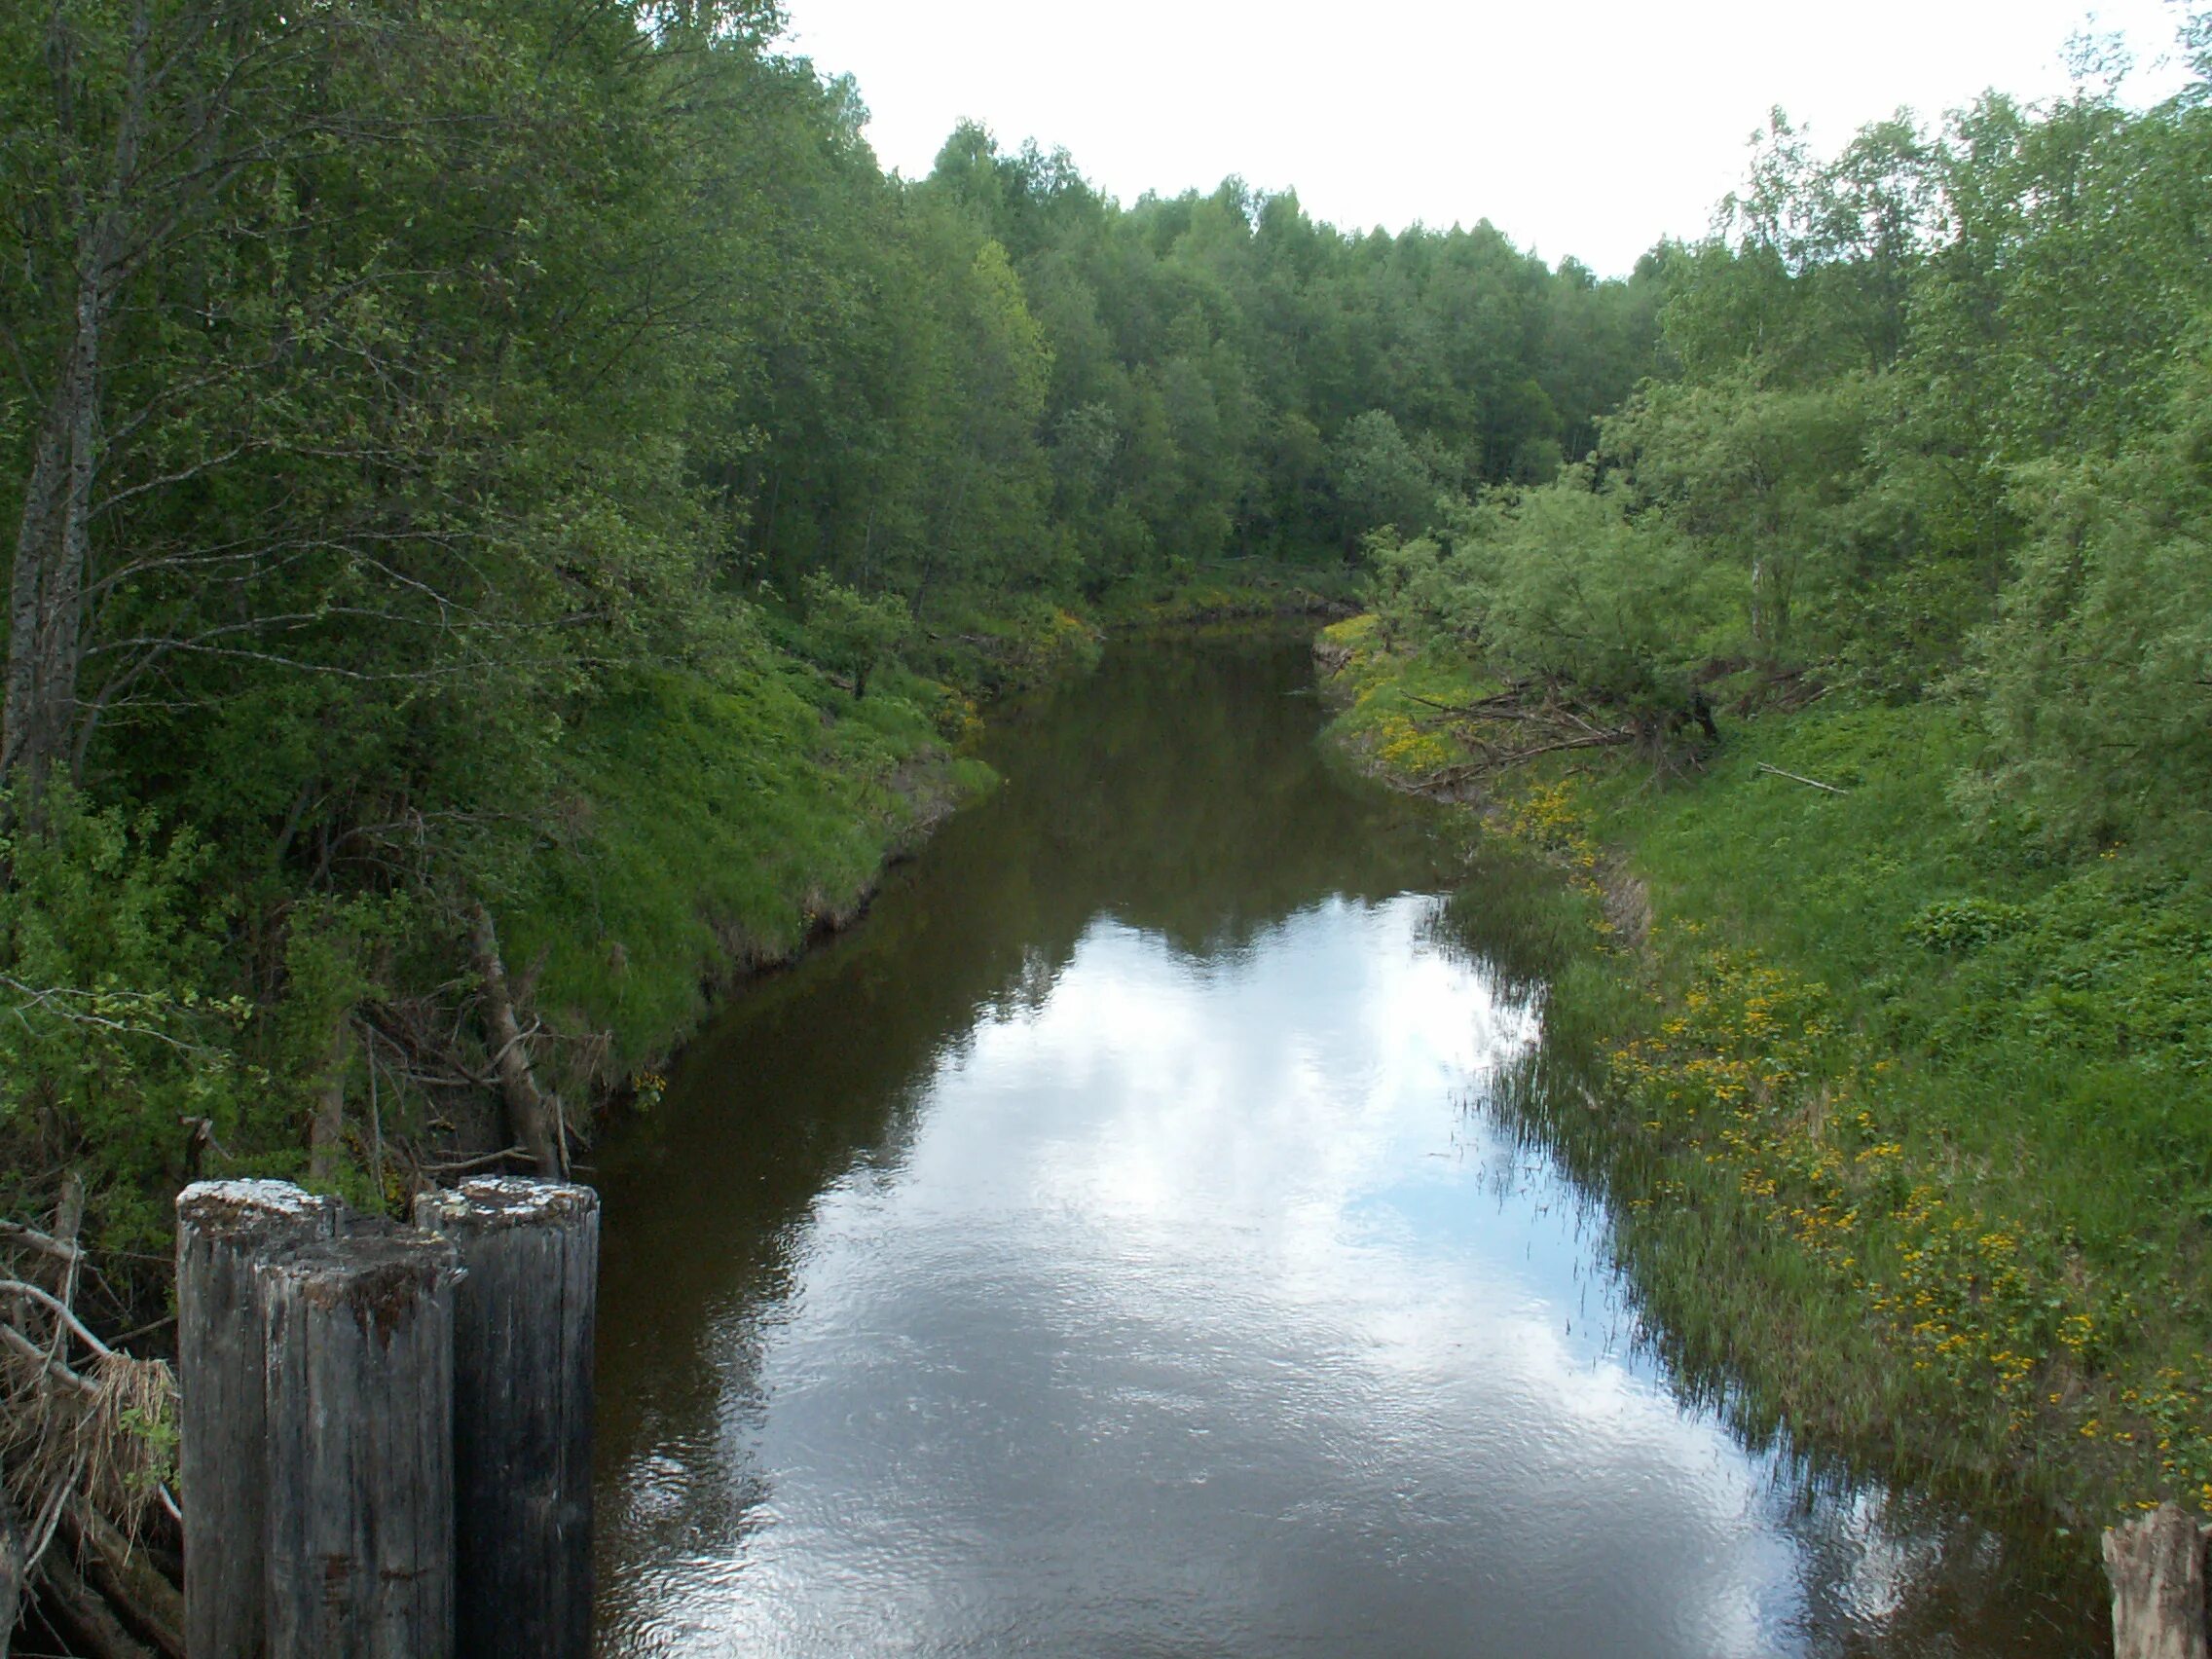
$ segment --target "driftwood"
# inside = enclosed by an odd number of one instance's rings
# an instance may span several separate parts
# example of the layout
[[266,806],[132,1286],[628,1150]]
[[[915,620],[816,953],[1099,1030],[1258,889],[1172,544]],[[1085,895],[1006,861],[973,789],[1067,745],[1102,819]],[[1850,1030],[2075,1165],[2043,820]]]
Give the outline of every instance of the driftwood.
[[143,1548],[134,1547],[105,1517],[80,1497],[70,1497],[61,1507],[61,1540],[67,1543],[88,1583],[103,1596],[132,1636],[168,1659],[187,1659],[183,1594],[161,1573]]
[[86,1583],[63,1550],[51,1551],[41,1563],[40,1607],[48,1622],[77,1649],[91,1659],[160,1659],[156,1651],[133,1637],[99,1593]]
[[2113,1619],[2115,1659],[2207,1659],[2207,1615],[2204,1531],[2194,1519],[2171,1502],[2102,1534],[2103,1558],[2114,1589]]

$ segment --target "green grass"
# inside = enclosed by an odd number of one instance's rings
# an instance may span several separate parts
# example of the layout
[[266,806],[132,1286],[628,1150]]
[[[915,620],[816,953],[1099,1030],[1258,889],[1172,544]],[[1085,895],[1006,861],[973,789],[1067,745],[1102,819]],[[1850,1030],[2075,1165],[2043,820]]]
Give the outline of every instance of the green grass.
[[[1997,1496],[2022,1496],[2092,1519],[2167,1496],[2212,1510],[2212,880],[2159,848],[2108,847],[2070,859],[1961,812],[1951,791],[1973,756],[1973,734],[1954,705],[1855,706],[1837,696],[1800,713],[1731,723],[1718,756],[1700,777],[1664,786],[1628,758],[1534,771],[1505,782],[1486,804],[1493,830],[1565,867],[1559,894],[1586,945],[1560,962],[1551,1002],[1554,1051],[1523,1104],[1567,1158],[1613,1194],[1619,1241],[1684,1374],[1709,1381],[1753,1419],[1788,1419],[1819,1444]],[[1414,787],[1448,771],[1458,752],[1415,695],[1449,703],[1484,689],[1463,662],[1393,657],[1361,619],[1323,636],[1347,705],[1335,729],[1349,749]],[[1648,897],[1648,936],[1617,932],[1636,888]],[[1762,763],[1838,787],[1834,794],[1760,770]]]
[[542,960],[539,1004],[565,1029],[608,1032],[610,1047],[591,1059],[592,1083],[616,1086],[667,1055],[704,1017],[713,991],[742,973],[789,957],[821,926],[840,924],[863,905],[886,862],[954,799],[989,787],[988,768],[952,749],[974,711],[965,694],[896,669],[884,672],[858,701],[791,658],[768,654],[714,683],[676,671],[639,676],[599,701],[567,745],[568,829],[561,848],[539,860],[508,924],[508,954],[517,966]]

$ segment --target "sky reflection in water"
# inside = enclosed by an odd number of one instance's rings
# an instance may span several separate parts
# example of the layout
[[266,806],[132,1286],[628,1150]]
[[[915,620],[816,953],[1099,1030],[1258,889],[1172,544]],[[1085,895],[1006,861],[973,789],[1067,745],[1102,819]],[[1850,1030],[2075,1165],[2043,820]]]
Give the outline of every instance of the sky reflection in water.
[[[1492,999],[1479,967],[1427,941],[1428,899],[1316,904],[1220,961],[1185,956],[1157,936],[1098,921],[1038,1005],[988,1016],[943,1052],[915,1103],[916,1133],[891,1161],[863,1163],[824,1190],[793,1239],[792,1287],[778,1302],[739,1307],[714,1335],[729,1383],[720,1455],[759,1477],[762,1493],[734,1545],[652,1563],[617,1599],[616,1651],[680,1653],[1765,1654],[1793,1648],[1805,1609],[1796,1548],[1776,1527],[1765,1474],[1707,1417],[1683,1413],[1627,1346],[1624,1315],[1573,1195],[1463,1103],[1485,1068],[1532,1037],[1531,1011]],[[1877,1614],[1888,1598],[1878,1552],[1853,1594]]]

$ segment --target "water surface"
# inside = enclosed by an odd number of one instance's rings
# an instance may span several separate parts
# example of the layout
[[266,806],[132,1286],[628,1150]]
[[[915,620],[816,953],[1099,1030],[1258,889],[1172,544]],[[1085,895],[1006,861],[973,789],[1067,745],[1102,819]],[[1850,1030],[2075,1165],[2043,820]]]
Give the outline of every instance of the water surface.
[[1298,639],[1118,646],[1098,676],[997,734],[1003,792],[947,826],[849,937],[743,997],[690,1055],[657,1115],[606,1149],[600,1494],[603,1652],[615,1655],[1480,1656],[2077,1653],[2095,1641],[2094,1608],[2053,1594],[1995,1539],[1907,1493],[1811,1482],[1776,1452],[1745,1449],[1710,1408],[1682,1401],[1637,1335],[1632,1299],[1606,1264],[1603,1208],[1484,1105],[1486,1080],[1535,1039],[1541,994],[1440,925],[1440,899],[1462,867],[1447,824],[1325,763]]

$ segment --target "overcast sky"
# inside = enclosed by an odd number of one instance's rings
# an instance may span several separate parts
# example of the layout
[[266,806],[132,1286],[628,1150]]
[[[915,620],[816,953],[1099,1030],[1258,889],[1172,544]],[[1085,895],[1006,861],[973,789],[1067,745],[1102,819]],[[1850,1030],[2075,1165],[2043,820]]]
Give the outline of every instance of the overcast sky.
[[[1295,188],[1309,212],[1346,227],[1491,222],[1552,261],[1571,253],[1606,276],[1621,274],[1660,236],[1702,233],[1714,202],[1741,180],[1747,136],[1779,102],[1827,150],[1902,104],[1935,114],[1993,87],[2032,97],[2064,89],[2063,44],[2089,19],[2082,0],[1862,0],[1850,7],[1759,0],[1585,0],[1570,6],[1387,0],[1124,0],[1077,5],[1035,0],[788,0],[792,49],[830,73],[854,73],[873,116],[867,134],[885,166],[921,176],[958,118],[981,119],[1009,149],[1027,137],[1070,149],[1084,173],[1120,200],[1212,186],[1233,172],[1265,189]],[[2171,12],[2163,0],[2102,0],[2095,27],[2127,35],[2141,66],[2124,91],[2146,103],[2173,89]]]

